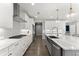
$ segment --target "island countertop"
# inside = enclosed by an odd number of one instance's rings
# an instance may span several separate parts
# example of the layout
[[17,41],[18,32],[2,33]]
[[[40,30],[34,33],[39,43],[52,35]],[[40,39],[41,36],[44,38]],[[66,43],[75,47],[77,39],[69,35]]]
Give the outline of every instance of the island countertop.
[[[79,50],[79,37],[71,36],[65,35],[61,35],[61,37],[60,35],[58,39],[50,38],[48,39],[50,39],[60,46],[62,49],[67,50]],[[46,34],[46,36],[50,36],[52,35]]]

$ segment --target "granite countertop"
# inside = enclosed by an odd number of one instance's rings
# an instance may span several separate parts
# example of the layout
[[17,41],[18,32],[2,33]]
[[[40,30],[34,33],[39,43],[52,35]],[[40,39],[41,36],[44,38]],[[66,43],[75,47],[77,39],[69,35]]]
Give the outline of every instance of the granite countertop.
[[[0,50],[4,49],[4,48],[8,47],[16,42],[20,41],[23,37],[27,36],[29,35],[16,35],[18,36],[14,36],[7,38],[1,39],[0,42]],[[17,38],[20,37],[22,38]]]
[[20,41],[21,40],[25,37],[32,35],[30,34],[26,34],[28,35],[22,34],[18,35],[17,35],[7,38],[3,38],[5,39],[0,38],[0,50],[4,49],[4,48],[8,47],[16,42]]
[[0,40],[0,50],[1,50],[7,47],[16,42],[20,40],[19,38],[19,40],[15,39],[16,40],[12,39],[3,39],[5,40]]
[[19,39],[25,36],[26,36],[28,35],[19,34],[21,35],[17,35],[9,37],[11,39]]
[[[60,46],[62,49],[67,50],[79,50],[79,37],[71,36],[66,35],[62,35],[61,37],[60,35],[58,39],[50,38],[50,39]],[[46,35],[49,36],[51,34]]]

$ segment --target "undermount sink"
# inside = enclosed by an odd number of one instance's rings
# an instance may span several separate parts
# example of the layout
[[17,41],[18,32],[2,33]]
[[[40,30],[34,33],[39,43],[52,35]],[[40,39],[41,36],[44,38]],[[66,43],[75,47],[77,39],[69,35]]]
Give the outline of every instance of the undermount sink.
[[16,39],[14,38],[19,39],[23,37],[27,35],[16,35],[14,36],[8,37],[11,39]]
[[50,38],[54,38],[58,39],[58,37],[54,36],[49,36]]

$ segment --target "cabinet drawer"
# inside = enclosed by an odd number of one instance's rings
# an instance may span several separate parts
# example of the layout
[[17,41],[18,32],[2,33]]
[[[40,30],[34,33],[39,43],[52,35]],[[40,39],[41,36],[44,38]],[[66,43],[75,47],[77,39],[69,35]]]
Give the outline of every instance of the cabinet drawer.
[[0,51],[0,56],[3,55],[7,54],[8,56],[8,48],[8,47],[1,50]]
[[79,56],[79,50],[76,50],[76,56]]
[[15,48],[14,44],[13,44],[9,46],[9,51],[13,50]]
[[76,56],[79,56],[79,53],[76,53]]
[[9,51],[16,48],[19,44],[20,43],[16,42],[15,43],[9,46]]
[[75,56],[76,54],[74,50],[63,50],[63,56]]

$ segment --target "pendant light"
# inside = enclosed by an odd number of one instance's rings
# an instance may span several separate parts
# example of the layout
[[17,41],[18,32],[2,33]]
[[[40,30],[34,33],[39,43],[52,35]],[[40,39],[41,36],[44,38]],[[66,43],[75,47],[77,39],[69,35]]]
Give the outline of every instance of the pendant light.
[[34,4],[36,3],[32,3],[32,6],[36,5]]
[[[58,19],[58,15],[59,9],[57,8],[56,10],[57,14],[57,18],[56,20],[57,26],[59,22]],[[57,38],[59,36],[58,32],[58,25],[57,27]]]
[[72,7],[72,3],[70,3],[70,10],[68,15],[66,16],[69,17],[67,18],[72,17],[76,15],[76,12],[75,14]]
[[58,15],[59,9],[57,8],[56,10],[57,14],[56,23],[60,22],[58,20]]

